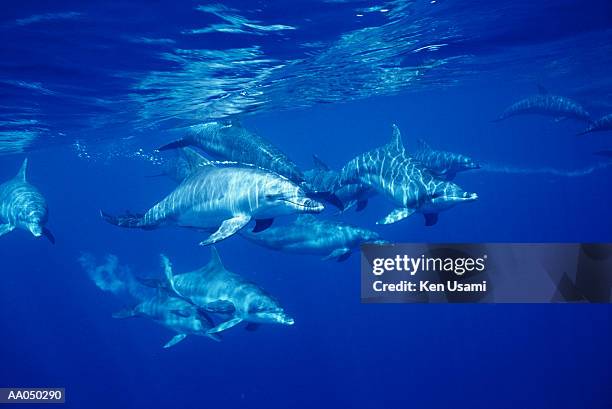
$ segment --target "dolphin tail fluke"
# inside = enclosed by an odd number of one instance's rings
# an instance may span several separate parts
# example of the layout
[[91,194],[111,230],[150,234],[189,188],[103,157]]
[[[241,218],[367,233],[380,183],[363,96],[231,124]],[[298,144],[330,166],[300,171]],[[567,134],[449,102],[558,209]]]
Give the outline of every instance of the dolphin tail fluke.
[[142,221],[143,215],[128,214],[121,216],[117,216],[111,215],[101,210],[100,209],[100,214],[103,220],[109,223],[120,227],[131,228],[142,228]]
[[162,151],[174,149],[183,148],[188,146],[191,144],[188,140],[184,139],[181,139],[174,141],[160,147],[155,150],[160,151]]

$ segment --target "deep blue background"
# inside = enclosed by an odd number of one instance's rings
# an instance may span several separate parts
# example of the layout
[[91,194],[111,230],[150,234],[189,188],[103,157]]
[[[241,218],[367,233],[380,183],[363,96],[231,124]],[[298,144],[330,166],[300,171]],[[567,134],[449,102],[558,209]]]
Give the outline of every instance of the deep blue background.
[[[237,328],[226,333],[221,344],[193,336],[168,351],[161,348],[173,334],[146,319],[114,320],[110,314],[125,306],[125,302],[96,288],[77,261],[83,251],[99,257],[112,253],[139,275],[160,275],[159,253],[168,255],[178,273],[194,269],[209,261],[209,250],[198,246],[201,235],[185,230],[130,231],[107,225],[98,217],[98,208],[116,212],[145,210],[173,188],[170,180],[145,178],[160,170],[132,152],[142,146],[146,154],[170,136],[163,132],[148,132],[134,140],[116,142],[127,135],[112,133],[103,137],[118,145],[89,143],[92,159],[79,158],[72,145],[51,140],[26,155],[30,158],[29,180],[46,195],[51,212],[49,226],[58,240],[55,247],[20,230],[0,238],[0,386],[66,386],[68,408],[209,407],[238,408],[336,407],[519,408],[611,408],[612,321],[610,305],[361,305],[359,299],[359,258],[355,254],[344,264],[268,251],[234,236],[217,246],[226,267],[255,281],[278,298],[297,323],[293,327],[265,326],[253,333]],[[465,153],[486,162],[490,169],[506,166],[525,170],[524,174],[483,171],[460,174],[456,181],[467,190],[478,192],[480,200],[441,213],[438,225],[427,228],[419,215],[389,227],[373,224],[392,209],[380,196],[361,214],[349,212],[341,219],[375,229],[386,239],[395,241],[484,242],[490,241],[611,242],[612,167],[579,177],[533,172],[544,167],[570,171],[588,167],[599,161],[592,152],[612,148],[611,133],[576,138],[583,124],[536,117],[513,118],[501,123],[489,122],[512,102],[534,92],[539,81],[558,94],[605,79],[593,74],[610,71],[609,67],[589,67],[582,76],[559,82],[540,74],[529,81],[512,82],[512,73],[474,79],[459,85],[285,112],[267,112],[244,118],[243,124],[270,139],[306,170],[314,152],[336,169],[356,155],[388,141],[392,122],[400,126],[408,151],[423,137],[434,147]],[[577,2],[565,2],[555,15],[544,14],[525,19],[522,28],[470,46],[489,50],[510,44],[520,47],[539,41],[567,38],[607,26],[605,2],[594,2],[592,14]],[[72,53],[93,69],[73,75],[76,84],[104,71],[97,54],[73,48]],[[118,48],[115,64],[155,68],[146,56]],[[28,66],[30,79],[72,75],[36,65],[3,66],[4,74]],[[0,181],[16,174],[24,154],[0,158]],[[6,10],[7,21],[45,10],[24,5]],[[2,50],[11,62],[28,40],[6,44]],[[166,5],[168,24],[186,19],[179,10]],[[134,24],[149,27],[153,12],[134,15]],[[112,20],[116,30],[135,30],[129,23]],[[110,96],[117,84],[99,79]],[[156,24],[153,35],[164,36],[169,29]],[[103,16],[127,15],[99,7]],[[327,36],[349,28],[337,23]],[[592,109],[596,116],[607,113],[599,106]],[[31,46],[44,52],[44,47],[32,40]],[[99,28],[90,24],[89,37]],[[80,43],[77,36],[62,41]],[[533,37],[516,34],[538,31]],[[77,6],[66,2],[67,11]],[[204,25],[200,19],[189,26]],[[580,98],[588,104],[589,94]]]

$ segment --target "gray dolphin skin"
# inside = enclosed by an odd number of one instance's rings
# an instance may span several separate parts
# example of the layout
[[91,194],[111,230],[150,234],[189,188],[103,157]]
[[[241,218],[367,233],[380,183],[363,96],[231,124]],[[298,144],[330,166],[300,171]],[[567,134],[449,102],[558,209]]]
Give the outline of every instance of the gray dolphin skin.
[[457,153],[432,149],[424,140],[418,140],[418,148],[415,154],[413,155],[415,159],[422,163],[431,173],[440,178],[447,180],[453,180],[457,173],[468,170],[479,169],[480,165],[474,160],[468,156]]
[[496,121],[500,121],[513,116],[528,114],[535,114],[548,116],[552,116],[558,119],[571,118],[582,121],[591,122],[591,115],[577,102],[571,99],[561,96],[551,95],[543,88],[539,86],[539,94],[528,97],[517,102],[508,107]]
[[219,122],[215,121],[189,127],[185,135],[182,139],[169,143],[157,149],[161,151],[188,146],[196,146],[214,159],[223,160],[255,165],[262,168],[270,170],[291,180],[300,185],[304,180],[303,174],[294,162],[289,159],[283,152],[262,137],[246,129],[237,122]]
[[327,192],[332,192],[342,203],[342,211],[346,211],[356,205],[356,211],[362,211],[367,205],[368,199],[376,195],[376,191],[370,187],[360,183],[346,184],[335,191],[338,179],[340,173],[331,169],[317,156],[313,154],[314,168],[303,173],[307,184],[318,191]]
[[153,229],[165,226],[174,226],[199,229],[213,232],[201,245],[213,244],[234,234],[253,219],[257,221],[254,231],[261,231],[270,226],[275,217],[297,213],[320,213],[324,208],[322,204],[308,197],[301,187],[284,177],[257,167],[230,163],[209,162],[189,176],[172,192],[143,215],[111,216],[101,211],[102,218],[113,225],[130,228]]
[[46,201],[40,192],[35,187],[28,183],[26,177],[28,162],[26,158],[16,176],[10,180],[0,185],[0,236],[8,233],[17,228],[23,229],[32,233],[36,237],[45,236],[51,243],[55,243],[55,239],[50,231],[45,225],[48,220],[48,209]]
[[612,114],[609,114],[592,123],[587,129],[577,135],[582,135],[594,132],[608,131],[612,131]]
[[431,173],[418,161],[406,154],[401,138],[400,129],[393,124],[393,138],[389,143],[381,147],[363,154],[355,158],[342,168],[338,182],[339,186],[354,183],[362,183],[375,189],[393,202],[398,207],[377,224],[388,224],[397,222],[417,212],[423,213],[426,225],[431,226],[437,222],[439,212],[450,208],[457,204],[474,201],[478,198],[477,193],[467,193],[454,183],[437,178]]
[[185,148],[180,148],[176,150],[176,156],[165,163],[164,162],[162,174],[157,176],[166,176],[177,183],[180,183],[199,168],[207,165],[211,162],[192,148],[187,147]]
[[211,334],[219,333],[235,326],[242,322],[249,322],[251,328],[258,324],[270,323],[286,325],[293,325],[295,320],[286,314],[278,301],[257,285],[232,272],[228,271],[223,265],[216,249],[211,246],[211,260],[207,265],[193,272],[174,275],[170,261],[162,255],[168,287],[176,296],[186,300],[205,311],[226,316],[227,320],[207,331]]
[[157,296],[144,300],[131,309],[121,311],[112,315],[116,318],[145,317],[159,323],[177,333],[173,338],[164,345],[164,348],[170,348],[183,340],[189,335],[205,336],[220,342],[220,337],[208,332],[215,325],[208,314],[200,310],[192,304],[182,299],[171,296],[163,292],[159,292]]
[[256,233],[245,231],[240,232],[242,236],[255,243],[270,249],[291,253],[302,254],[321,255],[325,261],[333,259],[340,262],[346,260],[355,248],[364,243],[371,243],[382,244],[383,242],[377,233],[369,230],[335,221],[319,219],[311,215],[300,215],[294,223],[284,226],[273,227],[262,232]]

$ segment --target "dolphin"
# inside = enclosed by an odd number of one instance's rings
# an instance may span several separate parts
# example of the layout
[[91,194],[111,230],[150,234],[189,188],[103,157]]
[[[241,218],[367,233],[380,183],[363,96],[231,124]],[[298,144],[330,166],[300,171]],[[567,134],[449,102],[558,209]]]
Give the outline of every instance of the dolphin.
[[314,168],[304,172],[304,176],[307,183],[317,191],[332,192],[342,203],[342,211],[346,211],[356,205],[356,211],[362,211],[367,206],[369,198],[376,196],[376,191],[368,186],[358,183],[354,183],[345,185],[334,191],[339,176],[339,172],[333,170],[316,155],[313,155]]
[[226,330],[244,321],[248,323],[247,329],[254,329],[258,324],[269,323],[288,325],[294,325],[294,319],[287,315],[277,300],[256,284],[248,281],[239,275],[229,271],[224,267],[214,245],[211,249],[211,259],[209,263],[196,271],[174,275],[170,261],[165,256],[161,256],[165,267],[165,273],[169,290],[177,296],[208,312],[228,316],[227,320],[207,331],[211,334],[215,334]]
[[166,150],[189,146],[196,146],[214,159],[255,165],[262,168],[267,169],[286,177],[298,185],[304,181],[304,177],[298,166],[276,147],[259,135],[249,131],[236,121],[227,123],[215,121],[188,127],[186,134],[183,138],[159,147],[158,151]]
[[495,122],[501,121],[513,116],[527,114],[534,114],[552,116],[558,119],[571,118],[587,122],[591,122],[591,115],[577,102],[569,98],[549,94],[547,90],[539,86],[539,93],[521,100],[513,104],[505,110],[502,114]]
[[420,162],[433,174],[439,178],[452,181],[458,172],[474,169],[479,169],[480,165],[470,157],[460,154],[451,152],[432,149],[424,140],[418,140],[418,147],[417,152],[413,155],[416,160]]
[[213,322],[206,312],[199,309],[189,302],[182,299],[171,296],[166,293],[160,291],[156,296],[144,300],[132,308],[113,314],[114,318],[145,317],[159,323],[177,333],[173,338],[164,345],[164,348],[170,348],[183,340],[189,335],[206,336],[217,341],[221,341],[217,335],[207,332],[215,326]]
[[55,238],[48,228],[45,226],[48,220],[48,209],[46,201],[40,192],[33,186],[27,182],[26,176],[28,159],[26,158],[16,176],[10,180],[0,185],[0,236],[8,233],[16,228],[20,228],[29,231],[36,237],[45,236],[51,243],[55,243]]
[[112,224],[122,227],[150,230],[165,226],[175,226],[199,229],[214,232],[199,245],[209,245],[229,237],[248,224],[252,219],[256,220],[255,232],[264,230],[269,227],[277,216],[299,213],[320,213],[324,208],[322,204],[307,197],[303,189],[284,177],[254,166],[223,162],[209,162],[189,176],[171,193],[142,215],[113,216],[101,211],[102,218]]
[[428,227],[437,223],[438,212],[448,209],[459,203],[475,201],[478,197],[476,193],[470,193],[466,192],[454,183],[437,178],[418,161],[406,153],[402,142],[399,128],[393,124],[393,137],[389,143],[381,147],[365,153],[353,159],[343,167],[338,180],[338,186],[354,183],[361,183],[371,187],[389,199],[398,207],[377,224],[388,224],[397,222],[417,212],[423,213],[425,219],[425,223]]
[[608,131],[612,131],[612,113],[604,116],[598,120],[594,122],[586,129],[582,132],[577,135],[582,135],[593,132]]
[[323,260],[335,259],[340,262],[346,260],[351,254],[354,249],[365,243],[383,243],[376,232],[335,221],[318,219],[310,215],[300,215],[292,225],[273,227],[263,232],[255,233],[245,231],[241,232],[242,236],[255,243],[271,249],[291,253],[318,255],[324,255]]

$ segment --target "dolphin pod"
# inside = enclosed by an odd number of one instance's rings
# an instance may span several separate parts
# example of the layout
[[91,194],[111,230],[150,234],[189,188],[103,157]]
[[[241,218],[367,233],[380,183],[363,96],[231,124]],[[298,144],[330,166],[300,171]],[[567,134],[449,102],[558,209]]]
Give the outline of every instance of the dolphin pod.
[[171,193],[142,215],[134,215],[114,216],[101,212],[103,218],[109,223],[123,227],[150,230],[165,226],[174,226],[200,229],[213,232],[201,245],[209,245],[230,237],[249,223],[252,219],[256,220],[255,232],[268,228],[276,217],[297,213],[317,213],[323,211],[323,205],[315,200],[308,198],[302,188],[283,176],[256,167],[231,163],[214,163],[210,162],[190,175]]
[[468,193],[454,183],[437,178],[418,161],[407,154],[403,145],[399,128],[393,124],[393,136],[391,141],[383,146],[358,156],[346,164],[341,171],[337,183],[338,188],[350,184],[359,183],[371,187],[389,199],[397,208],[377,223],[388,224],[397,222],[417,212],[422,213],[425,218],[425,224],[429,226],[436,224],[438,219],[438,213],[460,203],[475,201],[478,197],[476,193]]
[[45,236],[51,243],[55,243],[55,239],[52,233],[46,226],[48,219],[48,207],[45,199],[39,191],[35,187],[28,183],[26,175],[27,173],[28,159],[26,158],[16,176],[10,180],[0,185],[0,236],[8,233],[17,228],[29,231],[36,237]]
[[501,121],[510,117],[527,114],[531,114],[551,116],[557,119],[573,118],[581,121],[592,122],[591,116],[582,105],[575,101],[566,97],[549,94],[547,90],[539,86],[539,93],[516,102],[506,109],[496,121]]
[[311,215],[300,215],[295,222],[289,225],[270,228],[263,232],[257,233],[242,231],[241,235],[251,241],[264,247],[289,253],[320,255],[326,260],[334,259],[338,261],[343,261],[347,259],[355,248],[364,243],[373,243],[380,244],[384,243],[376,232],[339,222],[317,218]]

